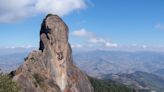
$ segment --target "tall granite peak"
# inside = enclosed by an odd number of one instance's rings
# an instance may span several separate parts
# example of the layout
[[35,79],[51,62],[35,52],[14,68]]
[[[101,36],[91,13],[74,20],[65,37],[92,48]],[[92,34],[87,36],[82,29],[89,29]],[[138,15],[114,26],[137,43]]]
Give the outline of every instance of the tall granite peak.
[[51,41],[51,44],[60,43],[60,42],[67,43],[68,43],[68,28],[67,26],[59,16],[55,15],[49,15],[51,14],[47,15],[42,24],[40,34],[41,39],[40,40],[40,47],[39,49],[43,51],[44,47],[46,46],[43,46],[47,44],[42,42],[45,40],[43,39],[45,39],[44,36]]
[[40,32],[40,42],[39,51],[35,51],[31,52],[25,60],[24,64],[23,64],[18,68],[14,74],[13,80],[17,82],[20,87],[22,92],[93,92],[93,88],[87,76],[76,67],[73,63],[72,54],[72,50],[68,41],[68,28],[67,26],[59,16],[50,14],[46,16],[46,17],[43,21]]

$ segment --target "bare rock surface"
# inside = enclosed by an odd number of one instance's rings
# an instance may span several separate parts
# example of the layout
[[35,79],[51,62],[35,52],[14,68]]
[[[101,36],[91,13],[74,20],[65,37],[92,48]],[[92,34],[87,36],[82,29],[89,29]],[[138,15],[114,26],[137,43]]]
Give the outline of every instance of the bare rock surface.
[[42,24],[40,34],[40,44],[39,51],[35,51],[31,52],[25,60],[24,64],[19,67],[14,74],[13,80],[17,82],[20,87],[22,92],[93,92],[93,89],[90,82],[89,81],[87,76],[76,67],[73,63],[72,54],[72,50],[68,41],[68,28],[67,26],[59,16],[55,15],[47,15]]

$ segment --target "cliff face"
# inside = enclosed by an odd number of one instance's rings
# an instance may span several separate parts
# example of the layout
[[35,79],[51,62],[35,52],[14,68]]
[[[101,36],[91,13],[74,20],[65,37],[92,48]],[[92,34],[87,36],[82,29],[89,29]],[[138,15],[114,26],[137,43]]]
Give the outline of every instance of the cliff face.
[[72,55],[72,51],[70,45],[68,41],[68,28],[61,18],[56,15],[47,15],[42,24],[40,34],[40,44],[39,51],[35,51],[31,52],[27,58],[25,58],[25,60],[24,64],[19,67],[16,71],[14,75],[13,80],[15,80],[21,88],[23,92],[93,92],[93,89],[86,75],[82,72],[73,64]]

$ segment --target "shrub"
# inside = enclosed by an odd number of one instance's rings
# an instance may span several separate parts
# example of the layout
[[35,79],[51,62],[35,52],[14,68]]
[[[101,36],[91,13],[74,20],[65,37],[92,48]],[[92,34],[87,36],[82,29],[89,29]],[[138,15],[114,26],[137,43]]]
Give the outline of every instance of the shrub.
[[5,74],[2,74],[1,72],[0,77],[0,92],[19,92],[19,89],[16,83],[12,81],[11,77],[9,75]]

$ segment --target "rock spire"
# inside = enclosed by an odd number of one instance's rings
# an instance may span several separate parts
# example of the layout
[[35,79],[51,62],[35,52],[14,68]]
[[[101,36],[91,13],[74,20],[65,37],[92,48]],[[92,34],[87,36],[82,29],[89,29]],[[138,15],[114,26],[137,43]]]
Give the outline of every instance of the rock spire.
[[50,14],[46,16],[46,17],[43,21],[40,32],[40,42],[39,51],[35,51],[31,52],[25,60],[24,64],[22,65],[17,69],[13,78],[14,82],[15,80],[21,88],[22,92],[93,92],[93,89],[90,82],[89,81],[87,76],[76,67],[73,63],[72,54],[72,50],[68,41],[68,28],[67,26],[59,16]]

